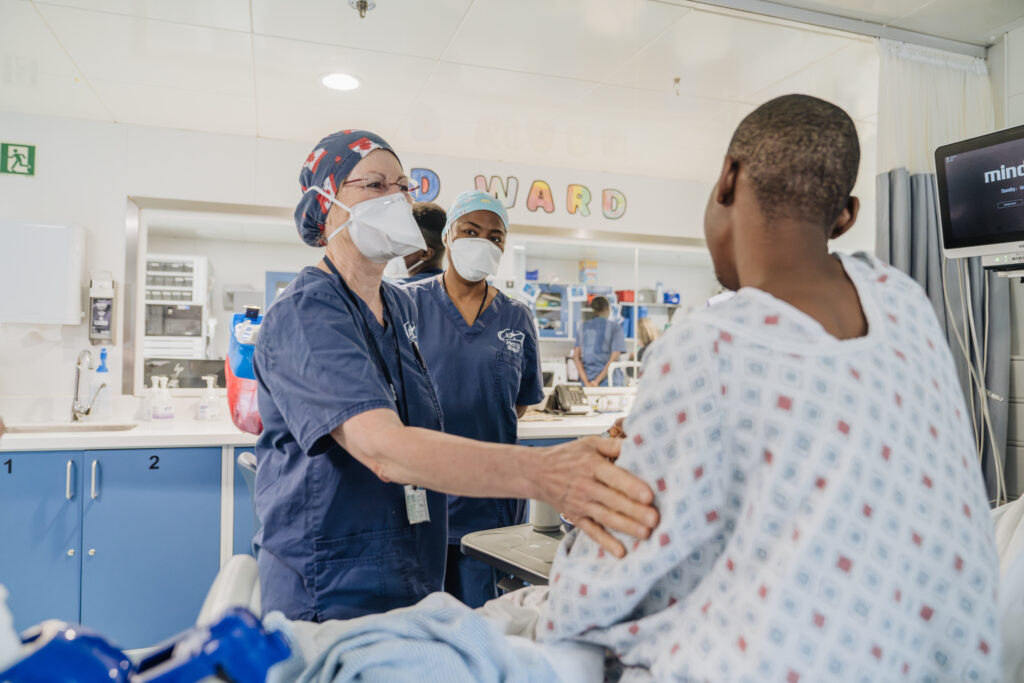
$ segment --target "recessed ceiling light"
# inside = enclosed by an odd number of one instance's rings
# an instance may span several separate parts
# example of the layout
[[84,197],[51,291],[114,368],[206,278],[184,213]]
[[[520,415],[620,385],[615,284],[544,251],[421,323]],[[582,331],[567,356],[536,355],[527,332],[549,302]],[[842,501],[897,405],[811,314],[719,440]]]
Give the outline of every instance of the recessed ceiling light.
[[323,85],[331,89],[342,91],[349,91],[358,88],[360,84],[359,80],[350,74],[342,73],[331,73],[324,75],[321,79]]

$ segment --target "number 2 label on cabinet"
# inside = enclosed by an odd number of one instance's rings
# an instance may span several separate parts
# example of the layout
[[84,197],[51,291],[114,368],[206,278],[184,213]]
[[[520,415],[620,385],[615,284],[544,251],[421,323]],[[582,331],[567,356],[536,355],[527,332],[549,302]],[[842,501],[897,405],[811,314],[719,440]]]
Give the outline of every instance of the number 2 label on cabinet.
[[149,456],[150,463],[149,470],[159,470],[159,456],[155,455]]

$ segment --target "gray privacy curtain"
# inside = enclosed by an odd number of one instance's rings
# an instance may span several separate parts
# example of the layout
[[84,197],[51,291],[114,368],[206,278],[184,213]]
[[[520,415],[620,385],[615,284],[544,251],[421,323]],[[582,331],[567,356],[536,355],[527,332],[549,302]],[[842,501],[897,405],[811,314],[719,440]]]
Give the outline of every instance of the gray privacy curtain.
[[[945,261],[941,247],[941,231],[935,174],[910,174],[904,167],[879,175],[877,179],[877,204],[878,210],[876,252],[879,258],[907,273],[924,288],[946,333],[969,408],[973,408],[976,441],[983,455],[982,467],[990,500],[997,500],[999,476],[1005,463],[1010,367],[1010,320],[1009,281],[981,268],[980,258],[962,259],[958,269],[958,261]],[[981,358],[986,362],[984,382],[989,393],[986,397],[995,444],[981,417],[981,398],[977,386],[971,382],[967,362],[956,336],[957,329],[977,369]],[[968,304],[973,312],[978,345],[974,344],[963,312]],[[943,268],[949,304],[948,311],[943,296]],[[970,301],[966,300],[965,277],[970,281]],[[985,283],[988,287],[987,308],[985,300]],[[987,341],[985,337],[986,322],[988,326]]]

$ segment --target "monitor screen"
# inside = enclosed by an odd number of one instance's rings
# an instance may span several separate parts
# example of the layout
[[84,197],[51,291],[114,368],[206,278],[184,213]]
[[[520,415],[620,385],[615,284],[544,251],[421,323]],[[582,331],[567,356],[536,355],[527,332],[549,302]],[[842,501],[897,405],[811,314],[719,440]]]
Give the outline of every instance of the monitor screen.
[[935,152],[944,249],[950,257],[990,254],[1024,250],[1024,125],[984,136],[940,147]]

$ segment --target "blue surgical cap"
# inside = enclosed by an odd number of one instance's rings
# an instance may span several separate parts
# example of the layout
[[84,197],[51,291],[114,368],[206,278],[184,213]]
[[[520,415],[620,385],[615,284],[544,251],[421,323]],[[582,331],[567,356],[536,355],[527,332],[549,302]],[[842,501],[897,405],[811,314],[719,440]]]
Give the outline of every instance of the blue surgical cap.
[[506,210],[502,203],[495,196],[478,190],[464,192],[458,195],[452,203],[447,213],[447,221],[441,238],[444,239],[450,228],[458,219],[469,213],[480,210],[492,212],[500,218],[507,232],[508,229],[508,218]]
[[388,143],[375,134],[360,130],[343,130],[323,138],[309,155],[301,168],[299,180],[303,195],[298,204],[294,216],[297,229],[302,240],[311,246],[322,246],[326,244],[324,232],[325,221],[332,203],[319,193],[310,189],[316,187],[333,198],[354,167],[365,157],[376,149],[383,149],[397,155]]

